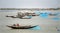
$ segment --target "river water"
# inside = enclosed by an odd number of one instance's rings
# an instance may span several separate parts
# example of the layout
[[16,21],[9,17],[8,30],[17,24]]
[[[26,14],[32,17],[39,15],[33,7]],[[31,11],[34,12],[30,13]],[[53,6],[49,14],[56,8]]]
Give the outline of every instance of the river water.
[[[51,19],[55,16],[48,16],[48,18],[43,18],[39,16],[32,17],[31,19],[24,19],[16,18],[6,17],[6,15],[12,15],[16,16],[18,11],[19,10],[0,10],[0,33],[59,33],[60,31],[57,31],[56,27],[60,28],[58,27],[60,26],[59,23],[60,25],[60,20],[55,20]],[[12,29],[6,26],[6,25],[10,25],[15,24],[18,23],[21,25],[39,25],[40,26],[40,30],[28,29]],[[53,12],[60,12],[60,10],[54,10],[56,11],[52,11],[51,12],[55,13]],[[45,13],[46,10],[41,11],[43,12],[44,11]],[[59,14],[58,16],[55,17],[59,17],[60,18]],[[49,11],[51,10],[46,11],[48,12]]]

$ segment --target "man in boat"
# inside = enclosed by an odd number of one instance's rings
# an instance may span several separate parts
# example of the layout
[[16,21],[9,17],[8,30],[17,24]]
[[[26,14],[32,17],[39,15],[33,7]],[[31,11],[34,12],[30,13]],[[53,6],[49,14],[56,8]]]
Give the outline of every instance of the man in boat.
[[20,25],[19,24],[15,25],[19,27]]
[[13,26],[16,26],[16,24],[13,24]]

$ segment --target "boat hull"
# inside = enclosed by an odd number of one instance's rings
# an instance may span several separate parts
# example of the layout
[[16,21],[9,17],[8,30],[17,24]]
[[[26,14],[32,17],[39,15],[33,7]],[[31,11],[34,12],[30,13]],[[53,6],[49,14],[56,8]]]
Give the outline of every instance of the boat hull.
[[7,26],[13,29],[28,29],[36,27],[37,26],[27,26],[19,27],[11,26]]

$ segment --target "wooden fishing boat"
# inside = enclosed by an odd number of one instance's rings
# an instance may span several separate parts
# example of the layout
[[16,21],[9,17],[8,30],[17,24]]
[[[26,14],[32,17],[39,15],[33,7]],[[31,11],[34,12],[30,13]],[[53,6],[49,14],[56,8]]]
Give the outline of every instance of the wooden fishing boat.
[[14,29],[28,29],[36,27],[37,26],[8,26],[7,24],[7,27]]

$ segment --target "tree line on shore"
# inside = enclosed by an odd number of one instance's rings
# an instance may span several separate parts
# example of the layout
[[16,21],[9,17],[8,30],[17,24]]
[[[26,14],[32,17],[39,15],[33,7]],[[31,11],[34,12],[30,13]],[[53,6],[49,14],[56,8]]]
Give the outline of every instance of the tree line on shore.
[[0,10],[60,10],[60,8],[0,8]]

